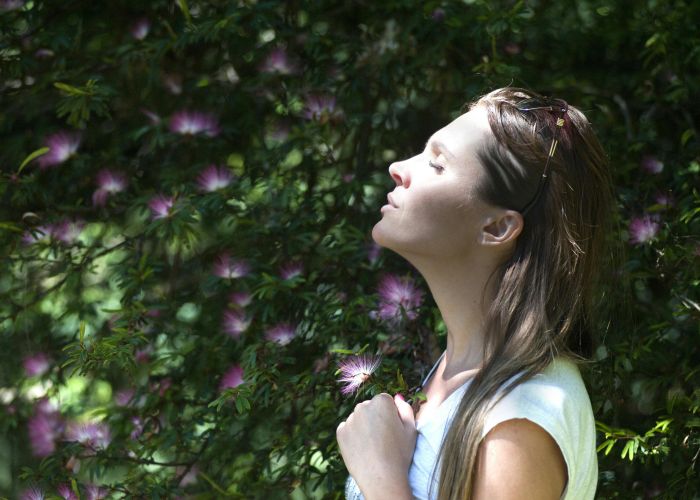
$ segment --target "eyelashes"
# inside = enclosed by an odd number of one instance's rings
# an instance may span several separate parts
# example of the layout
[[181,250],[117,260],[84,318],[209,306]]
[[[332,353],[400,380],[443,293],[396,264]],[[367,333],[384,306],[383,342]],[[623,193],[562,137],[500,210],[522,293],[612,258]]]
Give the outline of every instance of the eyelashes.
[[440,172],[444,171],[444,167],[440,166],[441,165],[436,164],[429,160],[428,162],[429,166],[433,168],[437,171]]

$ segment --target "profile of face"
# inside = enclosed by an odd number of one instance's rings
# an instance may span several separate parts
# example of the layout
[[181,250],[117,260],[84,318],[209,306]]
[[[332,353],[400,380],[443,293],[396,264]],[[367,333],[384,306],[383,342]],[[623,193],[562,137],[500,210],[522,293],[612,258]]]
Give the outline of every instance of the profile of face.
[[422,152],[408,159],[392,163],[388,170],[396,185],[387,198],[388,203],[381,208],[382,218],[372,229],[372,236],[377,244],[395,251],[409,260],[429,258],[447,259],[469,257],[478,248],[490,245],[503,245],[509,243],[498,239],[504,237],[513,242],[520,230],[516,225],[523,223],[517,212],[487,204],[478,197],[477,188],[484,174],[483,167],[477,158],[477,151],[492,134],[489,126],[485,107],[477,105],[433,134]]

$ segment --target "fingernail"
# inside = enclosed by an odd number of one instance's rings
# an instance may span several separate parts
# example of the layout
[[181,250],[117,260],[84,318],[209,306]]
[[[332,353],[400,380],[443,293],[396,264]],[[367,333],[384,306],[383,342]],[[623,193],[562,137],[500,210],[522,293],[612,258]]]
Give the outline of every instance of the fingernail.
[[401,401],[405,401],[404,396],[403,398],[402,394],[398,393],[395,396],[395,397],[400,399]]

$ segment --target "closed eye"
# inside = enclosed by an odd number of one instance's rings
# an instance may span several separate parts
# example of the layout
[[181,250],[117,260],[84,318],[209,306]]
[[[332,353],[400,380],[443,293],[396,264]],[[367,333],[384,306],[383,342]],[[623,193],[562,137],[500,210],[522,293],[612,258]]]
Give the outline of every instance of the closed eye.
[[441,165],[436,164],[429,160],[428,162],[429,166],[435,169],[436,171],[441,172],[444,170],[444,167],[440,166]]

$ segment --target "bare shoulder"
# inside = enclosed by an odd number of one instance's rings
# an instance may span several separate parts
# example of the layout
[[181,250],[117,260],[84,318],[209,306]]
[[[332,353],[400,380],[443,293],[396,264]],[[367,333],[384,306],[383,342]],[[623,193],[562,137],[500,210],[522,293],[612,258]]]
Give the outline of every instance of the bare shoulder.
[[474,487],[474,498],[478,500],[491,499],[513,500],[527,498],[549,499],[558,500],[566,485],[567,477],[567,467],[558,445],[548,432],[538,425],[528,419],[509,419],[495,426],[483,439],[478,449]]

